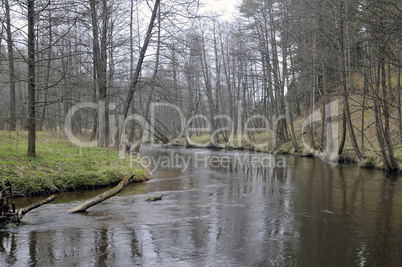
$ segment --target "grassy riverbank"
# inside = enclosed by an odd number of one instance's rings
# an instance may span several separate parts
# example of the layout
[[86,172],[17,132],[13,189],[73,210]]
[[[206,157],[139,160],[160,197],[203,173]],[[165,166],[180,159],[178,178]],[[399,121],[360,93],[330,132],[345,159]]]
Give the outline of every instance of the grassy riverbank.
[[17,195],[37,195],[79,190],[102,187],[117,184],[124,177],[131,174],[134,174],[138,182],[147,180],[147,176],[137,162],[131,162],[128,156],[124,159],[119,159],[119,152],[113,149],[97,147],[81,148],[73,145],[67,138],[55,137],[50,134],[41,132],[37,132],[37,157],[33,158],[26,155],[27,145],[27,132],[16,132],[0,131],[0,180],[7,179],[11,182]]
[[[234,135],[233,140],[230,144],[225,144],[221,137],[213,144],[210,134],[195,135],[190,138],[195,147],[201,147],[223,149],[245,150],[266,153],[285,155],[308,156],[321,156],[325,157],[320,146],[321,142],[321,125],[318,123],[314,124],[314,134],[316,138],[316,144],[313,149],[306,146],[308,139],[303,130],[304,117],[301,116],[295,119],[295,132],[299,150],[295,149],[291,141],[282,144],[278,146],[273,145],[273,135],[271,131],[252,133],[250,132],[247,138],[243,135],[240,136]],[[339,163],[355,163],[364,168],[369,168],[385,170],[380,151],[376,138],[375,127],[373,127],[374,121],[374,116],[369,111],[365,113],[367,125],[364,130],[364,135],[365,139],[364,146],[364,156],[362,162],[357,162],[355,153],[347,135],[347,138],[343,152],[337,159]],[[397,132],[395,124],[391,126],[393,141],[395,144],[394,154],[399,164],[399,173],[402,169],[402,147],[397,144]],[[341,127],[342,123],[339,116],[334,116],[333,121],[338,123],[338,134],[340,135],[342,131]],[[353,119],[356,124],[360,127],[358,122],[362,119],[357,112],[354,112]],[[175,145],[186,146],[185,139],[181,138]],[[355,136],[359,141],[362,137],[361,132],[357,131]],[[359,96],[354,96],[356,102],[359,100]],[[320,103],[317,103],[317,109],[320,109]],[[339,109],[342,109],[342,102]]]

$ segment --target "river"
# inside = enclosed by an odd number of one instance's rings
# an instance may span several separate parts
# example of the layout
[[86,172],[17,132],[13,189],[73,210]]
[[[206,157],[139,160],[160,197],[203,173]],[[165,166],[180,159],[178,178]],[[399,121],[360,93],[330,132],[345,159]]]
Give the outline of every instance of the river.
[[[229,152],[195,149],[171,149],[144,147],[141,152],[152,171],[151,180],[145,183],[131,185],[118,195],[91,208],[84,214],[67,214],[68,209],[105,190],[95,190],[63,194],[54,202],[34,210],[26,215],[21,226],[8,225],[0,227],[0,266],[402,266],[402,206],[401,183],[398,177],[380,171],[361,169],[354,165],[330,165],[318,159],[268,155],[233,151]],[[39,200],[34,198],[18,200],[18,206],[23,206]],[[163,195],[163,200],[154,202],[145,201],[147,196]]]

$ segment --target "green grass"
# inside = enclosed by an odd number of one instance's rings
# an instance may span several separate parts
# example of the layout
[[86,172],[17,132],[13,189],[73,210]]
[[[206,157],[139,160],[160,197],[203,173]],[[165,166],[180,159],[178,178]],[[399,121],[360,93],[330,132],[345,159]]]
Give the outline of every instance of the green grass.
[[194,135],[189,138],[192,142],[198,145],[206,145],[210,143],[211,143],[211,136],[207,134],[204,134],[200,135]]
[[36,145],[37,157],[33,158],[26,155],[27,149],[27,132],[16,132],[0,131],[0,180],[8,179],[12,184],[14,190],[18,193],[25,195],[32,195],[53,193],[99,187],[111,185],[118,183],[122,178],[128,175],[134,174],[139,181],[147,179],[143,169],[135,162],[130,163],[130,159],[127,155],[124,159],[119,159],[119,152],[111,148],[92,147],[86,148],[81,148],[74,145],[67,139],[53,136],[47,133],[42,132],[38,132]]

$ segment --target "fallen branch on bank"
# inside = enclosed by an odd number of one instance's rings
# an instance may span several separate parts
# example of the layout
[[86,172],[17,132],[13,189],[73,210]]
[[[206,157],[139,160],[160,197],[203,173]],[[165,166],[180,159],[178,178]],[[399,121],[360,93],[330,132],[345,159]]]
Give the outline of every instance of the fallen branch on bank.
[[133,181],[134,177],[134,175],[126,177],[117,185],[117,186],[105,192],[90,199],[85,201],[79,205],[72,209],[67,212],[72,213],[77,213],[84,212],[89,208],[100,203],[109,198],[119,193],[120,192],[128,185]]

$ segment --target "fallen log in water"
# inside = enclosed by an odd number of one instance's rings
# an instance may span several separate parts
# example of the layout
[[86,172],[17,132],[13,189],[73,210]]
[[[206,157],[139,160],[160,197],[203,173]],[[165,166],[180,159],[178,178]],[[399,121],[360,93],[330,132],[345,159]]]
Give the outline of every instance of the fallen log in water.
[[[17,224],[21,223],[21,219],[30,211],[50,202],[57,198],[57,196],[53,195],[37,203],[31,205],[27,207],[19,209],[20,210],[15,211],[15,204],[13,200],[13,195],[10,182],[6,181],[5,183],[6,187],[3,189],[0,185],[0,224],[5,224],[11,222],[17,223]],[[9,206],[11,201],[11,207]]]
[[115,187],[107,191],[88,200],[87,200],[74,208],[68,211],[70,213],[77,213],[86,211],[89,208],[104,201],[105,200],[117,194],[123,190],[128,184],[133,181],[135,175],[131,175],[133,176],[126,177]]
[[52,201],[56,199],[58,197],[55,195],[53,195],[39,202],[33,204],[27,207],[19,209],[16,213],[9,213],[15,215],[12,217],[12,221],[16,223],[20,223],[21,219],[25,216],[25,214],[32,210],[37,208]]

